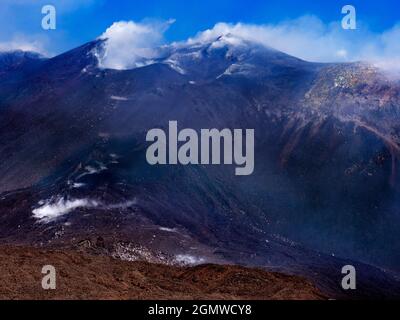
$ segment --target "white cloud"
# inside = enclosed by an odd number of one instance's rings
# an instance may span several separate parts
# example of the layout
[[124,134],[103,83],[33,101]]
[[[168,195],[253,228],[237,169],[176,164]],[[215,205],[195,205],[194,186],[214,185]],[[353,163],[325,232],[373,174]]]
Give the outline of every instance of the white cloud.
[[345,30],[341,29],[339,23],[334,23],[326,25],[320,20],[313,16],[304,16],[295,20],[288,20],[275,25],[258,25],[237,23],[239,24],[218,23],[211,29],[199,33],[196,37],[189,39],[189,43],[199,41],[209,41],[220,35],[230,34],[242,39],[259,43],[276,49],[309,61],[319,61],[323,62],[339,60],[344,61],[343,52],[348,51],[349,40],[345,34]]
[[156,58],[158,54],[157,47],[163,43],[164,39],[163,34],[174,21],[172,20],[162,23],[157,22],[147,23],[138,23],[131,21],[124,21],[116,22],[104,32],[100,39],[108,39],[105,43],[103,52],[97,52],[99,60],[99,66],[105,68],[110,68],[119,70],[133,68],[151,63],[152,59]]
[[359,21],[357,30],[343,30],[339,21],[333,23],[325,24],[318,18],[314,16],[304,16],[294,20],[289,20],[276,24],[259,25],[238,23],[239,24],[219,23],[212,28],[199,33],[193,38],[189,39],[187,43],[206,42],[211,41],[221,35],[230,34],[238,38],[259,43],[276,49],[305,60],[319,62],[334,62],[369,61],[374,63],[378,66],[390,69],[396,68],[400,71],[400,23],[392,28],[381,33],[374,33]]
[[46,56],[48,55],[47,51],[44,48],[44,42],[39,39],[33,40],[28,39],[24,37],[19,36],[15,36],[12,40],[8,41],[0,42],[0,52],[3,51],[14,51],[18,50],[36,52]]

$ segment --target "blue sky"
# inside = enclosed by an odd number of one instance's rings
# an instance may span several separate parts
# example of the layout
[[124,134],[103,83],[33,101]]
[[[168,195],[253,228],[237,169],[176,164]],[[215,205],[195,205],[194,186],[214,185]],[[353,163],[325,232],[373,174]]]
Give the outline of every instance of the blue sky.
[[[356,42],[375,41],[375,46],[379,47],[379,36],[400,23],[400,6],[397,0],[350,0],[346,1],[322,0],[233,0],[195,0],[191,1],[173,0],[166,1],[162,0],[52,0],[0,0],[0,49],[4,50],[9,45],[37,48],[51,55],[59,53],[78,46],[99,36],[114,22],[123,20],[140,22],[176,20],[163,35],[163,41],[167,42],[187,39],[200,31],[212,28],[217,22],[226,22],[234,24],[240,22],[244,24],[278,26],[284,23],[289,24],[300,17],[311,16],[318,19],[320,23],[328,26],[332,23],[339,23],[342,17],[341,10],[343,5],[350,4],[356,6],[358,22],[363,27],[351,34],[343,30],[343,35],[336,35],[341,31],[335,31],[335,35],[344,47],[359,34]],[[54,4],[57,10],[57,30],[46,31],[41,28],[41,7],[46,4]],[[330,38],[333,30],[320,32],[329,34]],[[314,24],[308,24],[310,28],[319,28]],[[314,55],[309,58],[319,60]],[[308,45],[302,42],[298,45]],[[311,35],[317,37],[322,35]],[[308,58],[306,53],[304,58]]]

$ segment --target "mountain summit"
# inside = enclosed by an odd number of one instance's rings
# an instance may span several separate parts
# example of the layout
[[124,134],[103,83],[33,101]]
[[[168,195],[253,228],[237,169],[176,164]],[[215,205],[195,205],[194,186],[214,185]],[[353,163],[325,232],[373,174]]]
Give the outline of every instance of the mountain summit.
[[[107,40],[97,40],[50,59],[43,59],[19,53],[15,56],[0,55],[0,237],[6,242],[56,247],[83,247],[124,259],[176,264],[233,263],[281,270],[307,276],[334,296],[345,295],[337,288],[341,267],[346,264],[356,264],[361,275],[359,285],[366,289],[355,294],[391,296],[400,286],[384,268],[398,274],[400,262],[398,238],[399,226],[399,190],[398,181],[400,84],[372,66],[362,63],[310,63],[270,48],[226,34],[206,42],[192,42],[159,47],[151,56],[134,56],[131,68],[120,70],[105,68],[102,62],[107,56]],[[234,177],[232,166],[168,166],[152,167],[146,163],[146,132],[153,128],[166,128],[170,119],[187,128],[253,128],[256,134],[255,173],[248,177]]]

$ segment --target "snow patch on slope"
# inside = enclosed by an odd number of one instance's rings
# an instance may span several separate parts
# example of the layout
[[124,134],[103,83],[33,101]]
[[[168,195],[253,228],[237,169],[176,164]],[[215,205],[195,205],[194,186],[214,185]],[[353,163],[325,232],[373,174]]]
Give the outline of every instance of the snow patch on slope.
[[112,101],[113,100],[120,101],[128,101],[128,98],[119,96],[111,96]]

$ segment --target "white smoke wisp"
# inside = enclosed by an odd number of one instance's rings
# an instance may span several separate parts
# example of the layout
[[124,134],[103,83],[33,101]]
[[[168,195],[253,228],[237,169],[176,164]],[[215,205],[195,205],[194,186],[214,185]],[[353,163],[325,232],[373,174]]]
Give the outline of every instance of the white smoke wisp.
[[100,204],[96,201],[87,199],[83,199],[65,200],[64,198],[60,198],[55,201],[47,201],[41,206],[37,208],[32,211],[34,218],[39,220],[39,222],[43,223],[47,223],[51,222],[64,215],[69,213],[75,209],[80,208],[91,208],[96,207]]
[[131,21],[121,21],[113,23],[99,38],[105,41],[102,52],[97,52],[96,54],[99,60],[99,67],[120,70],[130,69],[150,64],[158,57],[159,53],[157,47],[161,45],[164,41],[164,33],[175,20],[170,20],[166,22],[148,22],[138,23]]
[[195,255],[185,254],[179,254],[175,256],[175,262],[180,265],[191,266],[193,266],[201,264],[205,262],[205,259],[201,257],[193,256]]
[[66,199],[63,197],[54,197],[50,199],[45,201],[41,201],[39,207],[32,210],[33,216],[36,219],[41,223],[45,223],[45,224],[56,221],[59,218],[71,212],[76,209],[91,208],[96,208],[102,210],[127,209],[133,207],[137,204],[137,199],[127,200],[122,202],[111,204],[106,204],[101,201],[83,198],[81,199]]

